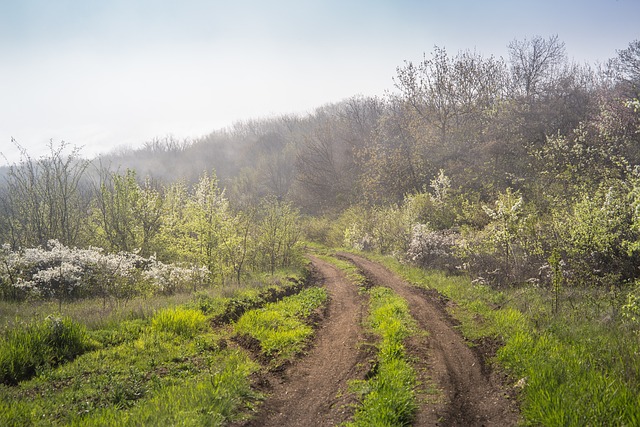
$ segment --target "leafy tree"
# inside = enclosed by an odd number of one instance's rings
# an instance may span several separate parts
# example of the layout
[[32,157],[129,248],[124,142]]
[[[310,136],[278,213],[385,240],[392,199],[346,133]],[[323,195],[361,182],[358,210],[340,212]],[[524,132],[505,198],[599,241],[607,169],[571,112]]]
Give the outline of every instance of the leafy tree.
[[273,274],[277,268],[290,265],[293,261],[295,251],[294,250],[301,236],[301,231],[299,227],[299,211],[289,203],[279,201],[274,198],[268,198],[263,201],[260,209],[262,217],[259,224],[260,235],[259,238],[259,247],[264,258],[266,269]]
[[138,184],[135,171],[128,169],[124,175],[112,174],[103,181],[100,187],[100,194],[96,201],[95,222],[97,226],[98,241],[103,240],[110,250],[127,252],[140,251],[143,256],[149,256],[154,252],[154,242],[160,231],[163,212],[163,199],[159,192],[154,188],[148,178],[142,187]]
[[229,274],[229,267],[221,263],[220,249],[222,244],[221,231],[230,217],[229,204],[222,189],[218,185],[218,181],[215,173],[210,174],[204,173],[194,188],[187,203],[185,214],[187,219],[185,226],[186,233],[182,235],[183,241],[178,244],[186,249],[188,261],[203,265],[222,280]]
[[221,237],[222,245],[221,250],[222,262],[231,267],[237,284],[241,282],[242,276],[249,265],[255,267],[256,249],[257,244],[256,240],[255,225],[256,212],[253,210],[243,212],[239,212],[235,215],[229,218],[224,224],[221,230]]

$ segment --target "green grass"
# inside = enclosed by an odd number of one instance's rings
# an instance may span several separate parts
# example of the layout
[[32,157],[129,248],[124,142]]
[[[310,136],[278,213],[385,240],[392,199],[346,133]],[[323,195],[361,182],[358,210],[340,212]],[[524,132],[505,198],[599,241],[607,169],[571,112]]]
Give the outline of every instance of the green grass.
[[323,254],[325,255],[317,255],[317,257],[333,265],[341,270],[346,276],[349,281],[354,284],[360,287],[364,287],[366,283],[366,279],[360,272],[356,266],[349,262],[329,255]]
[[379,336],[377,363],[377,370],[374,376],[366,382],[354,382],[352,387],[358,389],[363,396],[361,405],[356,410],[353,421],[347,424],[351,426],[399,426],[410,425],[417,406],[415,392],[417,381],[415,371],[406,359],[403,341],[415,332],[414,321],[410,315],[406,301],[398,296],[389,289],[382,287],[375,287],[370,290],[370,307],[369,324],[375,334]]
[[160,331],[170,332],[187,337],[193,337],[200,331],[204,330],[207,325],[207,318],[201,311],[182,307],[177,307],[173,308],[169,308],[159,311],[153,318],[151,322],[152,327]]
[[[0,385],[0,425],[221,425],[238,420],[259,401],[260,395],[250,388],[250,374],[261,368],[244,351],[236,348],[231,342],[232,328],[222,325],[212,328],[214,318],[226,317],[226,310],[233,310],[244,304],[263,304],[266,299],[279,297],[279,292],[293,292],[300,288],[298,281],[276,276],[266,284],[250,284],[247,288],[235,287],[218,292],[201,292],[185,305],[159,308],[152,314],[146,310],[144,316],[110,317],[94,324],[94,330],[84,330],[86,339],[94,347],[71,360],[66,359],[56,366],[48,363],[37,368],[33,377],[13,385]],[[314,310],[313,298],[298,300],[292,298],[287,311],[303,318]],[[209,310],[207,305],[201,306],[203,297],[217,309]],[[15,327],[7,330],[7,334],[18,331]]]
[[259,341],[263,353],[267,356],[273,357],[273,363],[278,364],[290,359],[302,351],[313,331],[312,327],[305,323],[305,319],[325,303],[328,297],[327,292],[321,288],[310,288],[302,291],[296,295],[285,298],[278,302],[267,304],[262,308],[246,312],[234,325],[235,334],[248,335]]
[[255,400],[256,393],[251,389],[249,375],[257,370],[258,366],[243,353],[236,351],[224,351],[211,358],[207,363],[207,369],[203,373],[178,384],[163,386],[148,400],[130,410],[122,411],[112,407],[98,411],[91,416],[74,420],[70,425],[85,426],[134,426],[147,425],[151,426],[168,425],[195,426],[220,426],[236,420],[249,401]]
[[45,319],[18,326],[5,332],[4,336],[0,343],[0,382],[8,384],[15,384],[20,381],[34,376],[39,369],[54,366],[72,359],[90,349],[92,345],[85,327],[67,318],[46,317]]
[[581,299],[571,290],[572,303],[555,316],[551,311],[552,295],[544,289],[525,287],[497,291],[488,287],[473,284],[466,277],[451,277],[439,272],[426,271],[401,264],[391,258],[373,257],[417,286],[435,289],[451,300],[448,309],[451,315],[460,320],[462,333],[470,340],[497,339],[504,344],[497,353],[495,361],[510,373],[514,382],[519,380],[524,386],[520,395],[522,416],[526,425],[565,426],[602,425],[622,426],[640,425],[640,340],[638,334],[624,327],[622,323],[594,315],[594,309],[587,299]]

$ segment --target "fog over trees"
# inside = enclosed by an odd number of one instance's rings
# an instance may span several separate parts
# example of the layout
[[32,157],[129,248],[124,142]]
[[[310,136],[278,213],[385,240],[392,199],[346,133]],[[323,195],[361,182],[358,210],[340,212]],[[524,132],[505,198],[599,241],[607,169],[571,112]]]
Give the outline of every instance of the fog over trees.
[[[68,158],[52,144],[51,158],[35,160],[24,153],[22,162],[8,167],[2,189],[0,237],[13,246],[38,245],[53,237],[68,245],[92,245],[91,222],[81,221],[86,212],[102,212],[103,237],[112,249],[131,250],[131,244],[152,254],[154,234],[162,226],[159,213],[149,207],[166,199],[180,185],[190,188],[200,182],[204,173],[213,173],[232,210],[249,212],[268,199],[298,207],[302,213],[342,221],[345,230],[323,233],[354,242],[366,240],[375,247],[374,212],[389,226],[393,214],[383,209],[413,210],[411,221],[425,225],[432,231],[451,230],[466,236],[466,259],[484,278],[486,271],[501,271],[495,280],[500,283],[529,279],[556,249],[578,271],[585,262],[599,265],[588,273],[610,283],[635,279],[639,228],[636,210],[640,159],[640,41],[633,41],[606,64],[597,67],[572,62],[563,42],[556,35],[509,41],[507,58],[486,57],[470,49],[453,53],[436,46],[417,63],[408,61],[397,66],[393,91],[377,97],[358,96],[321,106],[307,115],[288,115],[245,121],[197,139],[180,141],[168,136],[149,141],[137,149],[122,149],[86,163],[75,150]],[[125,212],[137,216],[142,232],[132,241],[117,227]],[[405,242],[377,249],[406,251],[411,235],[411,223],[397,233]],[[507,206],[520,212],[509,220],[502,212]],[[148,212],[133,206],[146,196]],[[433,194],[445,182],[446,197]],[[486,237],[500,229],[501,241]],[[606,215],[600,219],[587,217],[597,211]],[[353,225],[366,216],[370,224]],[[595,232],[598,223],[605,229]],[[136,193],[137,200],[126,199]]]

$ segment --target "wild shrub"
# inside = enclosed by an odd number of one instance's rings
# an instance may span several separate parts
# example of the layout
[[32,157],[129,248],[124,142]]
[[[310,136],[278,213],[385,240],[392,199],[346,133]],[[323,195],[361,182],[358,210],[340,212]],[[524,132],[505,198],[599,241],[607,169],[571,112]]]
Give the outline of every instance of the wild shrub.
[[412,263],[423,268],[438,269],[443,269],[449,271],[455,271],[455,268],[459,262],[455,255],[458,242],[460,237],[458,233],[448,230],[433,231],[428,229],[427,225],[417,224],[413,228],[411,240],[405,257]]
[[92,347],[85,327],[67,318],[58,318],[50,316],[43,320],[15,327],[6,332],[0,345],[0,379],[3,383],[14,384],[35,375],[38,369],[45,366],[54,366],[70,360],[83,353]]
[[181,291],[187,291],[207,283],[210,273],[206,268],[162,263],[153,256],[145,258],[131,252],[105,253],[102,249],[91,247],[84,249],[68,247],[55,240],[50,240],[46,247],[28,248],[18,251],[11,251],[5,244],[0,251],[0,287],[5,298],[19,299],[29,296],[47,299],[54,299],[60,302],[83,297],[98,297],[106,300],[110,298],[127,301],[137,295],[160,294],[168,295]]

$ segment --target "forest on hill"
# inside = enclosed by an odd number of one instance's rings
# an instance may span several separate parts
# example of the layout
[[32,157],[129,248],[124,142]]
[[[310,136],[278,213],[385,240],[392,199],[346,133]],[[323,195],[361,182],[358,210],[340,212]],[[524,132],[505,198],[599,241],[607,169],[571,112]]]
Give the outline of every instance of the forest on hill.
[[[355,386],[359,402],[393,401],[382,394],[385,374],[398,382],[388,396],[402,396],[404,412],[388,425],[405,425],[421,413],[413,393],[427,393],[412,364],[429,351],[423,332],[434,326],[424,313],[417,317],[414,307],[442,314],[442,329],[477,349],[468,358],[484,365],[473,374],[490,384],[486,370],[494,362],[507,372],[526,424],[537,425],[633,425],[640,420],[637,402],[640,395],[640,225],[640,40],[632,41],[605,64],[576,64],[557,35],[510,41],[507,58],[488,57],[470,50],[453,53],[437,46],[418,63],[406,62],[395,69],[394,90],[378,97],[355,96],[302,115],[289,115],[245,121],[190,141],[164,137],[88,160],[80,149],[51,141],[48,155],[34,159],[23,149],[21,160],[0,171],[0,317],[3,321],[0,345],[0,419],[17,425],[52,410],[61,424],[87,421],[100,425],[168,422],[197,404],[206,406],[185,424],[200,425],[205,419],[217,426],[244,418],[264,396],[255,372],[281,369],[301,354],[312,339],[314,322],[334,322],[332,292],[349,285],[350,325],[367,323],[355,316],[370,301],[371,330],[353,342],[378,334],[376,364]],[[90,373],[104,368],[126,385],[121,388]],[[368,425],[372,413],[357,408],[353,425]],[[453,424],[483,411],[478,407],[448,418]],[[498,416],[516,423],[510,402]],[[92,396],[74,398],[67,408],[58,404],[75,392]],[[344,252],[336,255],[327,247],[365,254],[375,262]],[[32,402],[31,397],[50,387],[51,396]],[[37,316],[71,312],[73,319]],[[185,392],[197,387],[205,391],[195,397]],[[391,413],[374,402],[372,412]],[[392,311],[398,324],[383,323]],[[332,283],[327,277],[340,276],[343,284]],[[176,408],[162,407],[164,401],[175,401]],[[418,347],[423,353],[404,357]]]
[[[23,152],[23,162],[12,165],[2,186],[0,236],[12,249],[42,245],[52,238],[71,247],[93,245],[117,251],[141,246],[146,254],[157,253],[162,260],[176,254],[163,254],[159,229],[168,225],[167,208],[177,203],[209,178],[234,213],[252,211],[266,200],[283,204],[313,218],[305,228],[312,236],[332,245],[345,244],[403,256],[425,265],[435,262],[451,269],[464,269],[481,280],[497,285],[535,281],[550,283],[551,270],[562,267],[563,281],[607,289],[631,284],[640,273],[637,269],[640,223],[636,209],[639,201],[640,130],[640,41],[635,40],[604,65],[574,64],[557,36],[511,41],[508,58],[485,57],[471,50],[451,54],[438,46],[420,62],[399,65],[394,80],[396,90],[381,97],[354,97],[335,104],[326,105],[305,116],[292,115],[242,122],[194,141],[178,141],[169,136],[146,142],[142,148],[115,152],[86,163],[78,150],[66,157],[64,147],[51,146],[51,158],[33,159]],[[114,203],[140,203],[146,200],[146,208],[130,206],[127,219],[115,219]],[[139,195],[129,200],[117,200],[128,191]],[[108,222],[125,221],[132,230]],[[559,259],[554,268],[547,260]]]

